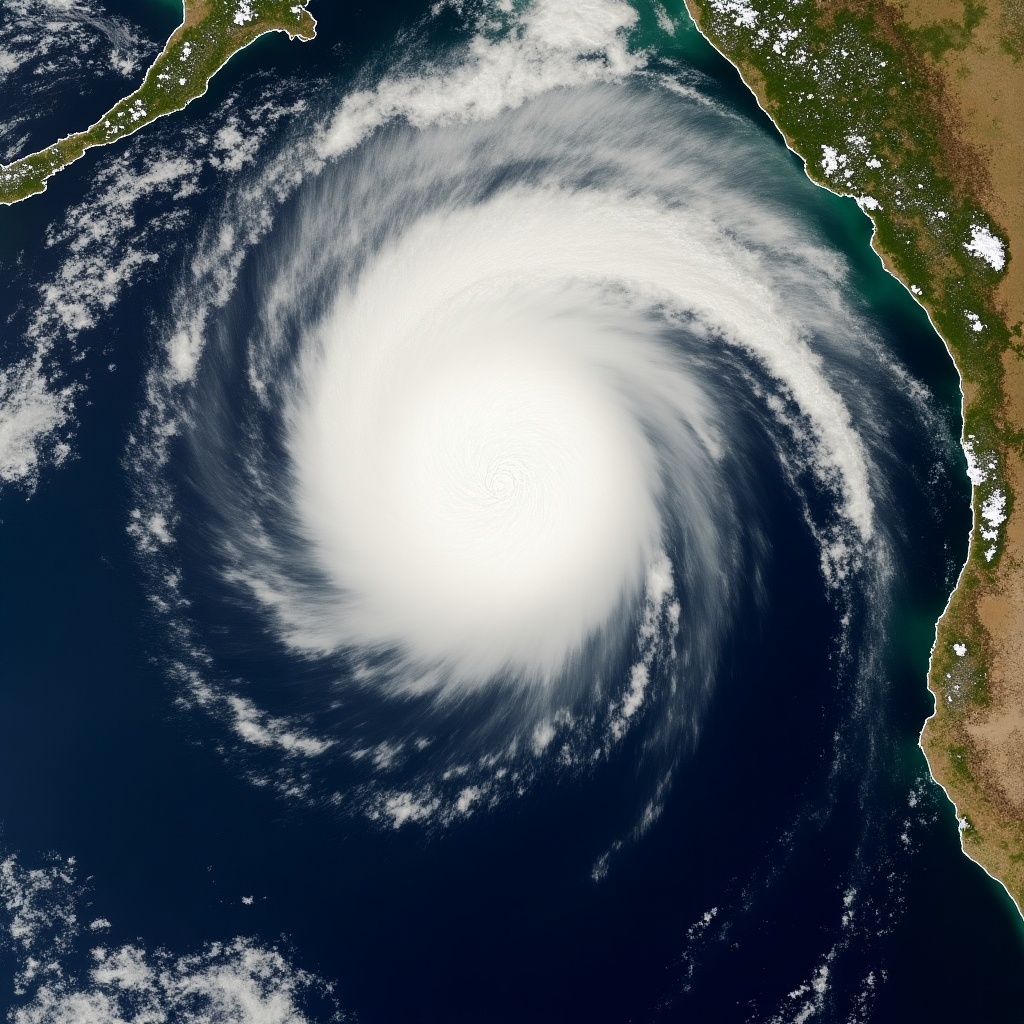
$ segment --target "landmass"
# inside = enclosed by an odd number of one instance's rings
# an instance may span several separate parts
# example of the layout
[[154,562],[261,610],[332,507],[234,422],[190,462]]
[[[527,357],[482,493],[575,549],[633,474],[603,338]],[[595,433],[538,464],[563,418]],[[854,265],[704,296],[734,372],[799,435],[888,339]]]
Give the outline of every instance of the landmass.
[[82,157],[89,148],[112,144],[161,117],[180,110],[206,92],[210,80],[231,56],[268,32],[282,32],[306,42],[315,37],[316,21],[306,8],[309,0],[184,0],[183,21],[149,69],[140,87],[116,104],[87,129],[62,139],[42,150],[0,167],[0,205],[10,205],[46,190],[47,179]]
[[874,222],[873,245],[887,267],[922,303],[956,363],[963,393],[964,445],[973,492],[973,523],[967,560],[937,629],[927,680],[936,705],[920,737],[931,771],[955,805],[963,849],[1005,886],[1020,911],[1024,904],[1024,501],[1024,408],[1024,0],[686,0],[693,19],[712,44],[732,61],[817,183],[841,195],[853,196]]

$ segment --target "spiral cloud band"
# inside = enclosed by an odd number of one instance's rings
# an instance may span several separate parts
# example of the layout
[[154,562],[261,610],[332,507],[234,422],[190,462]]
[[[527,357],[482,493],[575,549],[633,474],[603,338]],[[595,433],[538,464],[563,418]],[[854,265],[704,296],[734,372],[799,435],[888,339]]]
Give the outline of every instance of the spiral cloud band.
[[[887,449],[871,410],[890,371],[846,298],[845,266],[785,204],[791,168],[752,131],[743,131],[693,86],[649,76],[644,81],[572,83],[572,90],[513,99],[504,111],[414,116],[418,88],[408,82],[344,101],[326,137],[337,155],[301,186],[269,236],[240,263],[237,278],[203,278],[234,231],[215,232],[197,257],[162,367],[152,378],[146,482],[133,525],[175,628],[177,673],[198,705],[223,716],[243,742],[279,752],[282,789],[308,794],[322,769],[324,794],[352,792],[382,821],[444,820],[523,787],[546,764],[577,767],[604,759],[638,724],[658,794],[685,735],[693,739],[741,609],[758,600],[782,508],[815,550],[823,593],[837,601],[850,579],[873,580],[886,562],[875,506],[885,498],[873,464]],[[197,599],[219,626],[200,631],[187,610]],[[262,637],[242,662],[226,635]],[[297,758],[302,782],[286,781]],[[456,95],[473,91],[456,73]]]
[[[485,679],[507,666],[550,679],[639,582],[661,541],[657,509],[662,493],[657,437],[682,473],[703,472],[717,449],[708,420],[708,402],[654,333],[654,309],[663,317],[688,312],[764,358],[798,390],[835,459],[844,454],[853,494],[862,495],[864,470],[855,442],[841,434],[842,404],[813,370],[795,326],[767,290],[746,288],[743,259],[691,214],[661,210],[604,191],[575,196],[553,187],[515,191],[465,211],[425,217],[379,254],[332,310],[303,369],[290,442],[302,518],[338,593],[316,645],[341,647],[370,642],[402,648],[416,662],[455,665],[465,681]],[[850,512],[869,531],[870,513],[858,503]]]

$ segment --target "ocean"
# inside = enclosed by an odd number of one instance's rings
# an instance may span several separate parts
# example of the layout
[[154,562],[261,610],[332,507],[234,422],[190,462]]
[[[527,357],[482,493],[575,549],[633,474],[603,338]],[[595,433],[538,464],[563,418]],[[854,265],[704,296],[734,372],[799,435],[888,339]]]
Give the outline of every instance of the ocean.
[[[313,5],[319,36],[307,45],[268,36],[234,57],[196,103],[55,176],[45,194],[0,212],[4,424],[0,500],[0,804],[1,1004],[13,1021],[191,1020],[416,1022],[1024,1020],[1024,923],[1004,890],[961,853],[955,811],[930,777],[917,738],[932,705],[925,678],[934,629],[966,554],[970,512],[955,368],[924,313],[870,250],[870,223],[853,202],[815,187],[730,65],[695,32],[682,7],[535,0],[532,4]],[[12,153],[85,125],[137,79],[177,20],[175,4],[80,1],[67,12],[0,6],[0,47],[18,57],[0,80]]]

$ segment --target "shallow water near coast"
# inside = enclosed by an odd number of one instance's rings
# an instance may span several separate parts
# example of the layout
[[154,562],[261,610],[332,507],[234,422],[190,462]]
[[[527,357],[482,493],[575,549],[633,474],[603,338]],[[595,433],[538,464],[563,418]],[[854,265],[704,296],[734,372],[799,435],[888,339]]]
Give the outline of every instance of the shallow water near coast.
[[[1024,1002],[1024,928],[1004,891],[961,854],[954,811],[931,780],[916,738],[932,704],[924,682],[934,627],[965,555],[970,518],[955,369],[920,307],[881,267],[857,205],[814,187],[736,75],[677,11],[598,2],[585,19],[557,0],[526,5],[314,9],[319,38],[304,46],[271,36],[233,58],[202,99],[113,149],[92,151],[28,204],[0,211],[7,398],[26,443],[3,463],[0,627],[0,902],[6,910],[0,1005],[27,1022],[89,1005],[100,1021],[197,1012],[226,1021],[241,994],[311,1021],[594,1021],[1014,1020]],[[156,51],[174,5],[107,4],[89,11]],[[58,119],[74,128],[129,76],[94,77],[87,62]],[[29,59],[0,83],[28,118],[37,86]]]

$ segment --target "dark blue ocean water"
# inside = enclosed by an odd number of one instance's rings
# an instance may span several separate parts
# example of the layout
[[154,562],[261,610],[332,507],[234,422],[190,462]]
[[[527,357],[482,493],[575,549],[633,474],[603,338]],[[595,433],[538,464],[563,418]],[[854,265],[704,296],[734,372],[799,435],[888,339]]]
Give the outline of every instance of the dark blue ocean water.
[[[592,1021],[731,1021],[818,1020],[1024,1021],[1024,926],[1003,889],[961,854],[953,809],[930,779],[916,739],[932,704],[924,682],[934,625],[965,554],[970,521],[955,369],[925,316],[869,249],[870,225],[854,205],[813,187],[731,68],[690,28],[659,39],[657,59],[689,73],[764,154],[765,178],[748,180],[749,196],[781,204],[848,261],[850,300],[896,363],[924,388],[934,420],[915,419],[893,385],[864,379],[871,414],[890,423],[879,516],[888,521],[895,564],[884,622],[868,615],[871,594],[853,592],[851,645],[879,652],[864,686],[835,646],[838,608],[820,586],[819,553],[794,494],[777,472],[758,474],[757,509],[769,537],[759,600],[742,587],[696,740],[674,752],[660,816],[638,839],[622,842],[597,881],[591,868],[617,837],[628,837],[656,772],[639,734],[590,771],[537,773],[523,796],[442,826],[387,828],[320,797],[300,801],[252,780],[272,776],[260,750],[239,754],[218,724],[180,704],[166,619],[153,610],[153,583],[127,530],[140,484],[129,453],[147,403],[146,380],[204,227],[257,170],[261,156],[238,174],[203,166],[194,194],[143,196],[97,257],[112,263],[174,205],[178,217],[144,239],[158,259],[135,272],[83,330],[51,328],[64,383],[82,384],[70,430],[72,454],[59,468],[44,460],[34,486],[5,486],[0,504],[0,845],[28,868],[52,854],[76,859],[78,919],[108,918],[107,947],[133,943],[182,955],[240,935],[285,950],[290,963],[334,983],[337,1006],[366,1024]],[[413,38],[442,49],[468,32],[453,9],[420,31],[425,6],[409,3],[377,7],[320,3],[318,40],[303,46],[268,37],[233,59],[201,101],[135,137],[123,150],[94,152],[52,181],[46,195],[0,212],[0,301],[4,348],[12,359],[24,352],[43,284],[58,277],[70,244],[56,238],[113,159],[138,168],[157,146],[173,154],[183,133],[214,135],[226,103],[239,110],[267,91],[312,99],[311,125],[355,83],[393,63]],[[221,669],[266,703],[279,685],[315,720],[323,713],[315,666],[289,664],[245,609],[227,604],[207,571],[203,502],[186,494],[179,568],[193,581],[193,616]],[[30,146],[82,125],[124,88],[115,76],[69,80],[64,103],[31,111]],[[173,5],[108,2],[101,11],[130,20],[154,49],[175,23]],[[273,234],[250,258],[224,323],[242,322],[261,289],[260,248],[286,244]],[[13,991],[24,953],[8,942],[0,980],[0,1006],[14,1013],[32,997]],[[92,941],[87,930],[58,957],[87,990]],[[324,788],[367,785],[366,777],[339,762],[310,784]],[[0,110],[21,110],[27,87],[15,75],[3,80]],[[223,369],[224,407],[245,408],[236,376]],[[267,136],[268,151],[295,126],[285,118]],[[770,445],[751,433],[749,452],[767,460]],[[301,197],[284,200],[278,221],[286,226]],[[227,327],[222,358],[242,357]],[[313,998],[310,1020],[329,1012]]]

